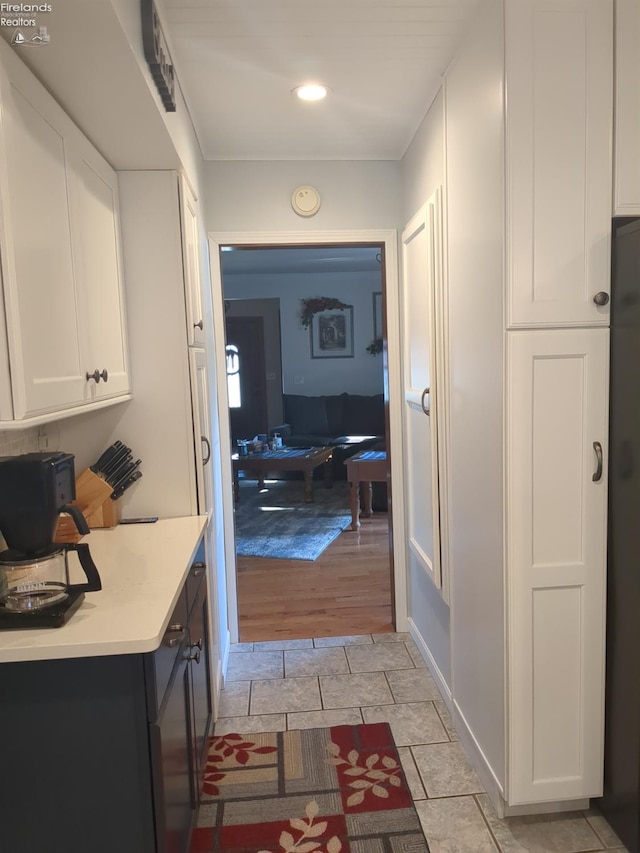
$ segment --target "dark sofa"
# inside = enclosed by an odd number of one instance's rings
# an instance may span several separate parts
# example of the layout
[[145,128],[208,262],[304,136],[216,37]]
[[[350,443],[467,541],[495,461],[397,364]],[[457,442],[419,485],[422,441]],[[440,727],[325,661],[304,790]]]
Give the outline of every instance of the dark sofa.
[[[334,480],[346,479],[346,459],[364,449],[385,449],[385,415],[384,398],[382,394],[369,396],[344,393],[339,395],[319,396],[283,395],[285,423],[271,429],[271,435],[280,434],[285,446],[294,447],[333,446],[334,450],[332,463]],[[387,511],[386,483],[373,483],[373,509],[380,511]],[[316,479],[324,475],[319,467],[313,474]]]
[[285,445],[295,447],[336,445],[346,443],[339,440],[349,436],[366,436],[373,437],[378,441],[383,440],[385,433],[385,422],[384,399],[382,394],[369,396],[344,393],[339,395],[321,396],[283,395],[284,417],[285,423],[274,428],[270,434],[279,433]]

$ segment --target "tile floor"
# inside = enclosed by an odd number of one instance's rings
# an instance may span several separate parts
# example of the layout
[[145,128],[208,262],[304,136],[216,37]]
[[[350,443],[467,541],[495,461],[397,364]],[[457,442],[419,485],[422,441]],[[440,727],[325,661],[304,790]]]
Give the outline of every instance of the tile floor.
[[384,721],[390,722],[418,813],[432,853],[582,853],[600,851],[624,853],[622,845],[603,817],[594,810],[553,815],[498,819],[462,747],[445,704],[412,639],[404,633],[239,644],[233,647],[215,733],[273,731]]

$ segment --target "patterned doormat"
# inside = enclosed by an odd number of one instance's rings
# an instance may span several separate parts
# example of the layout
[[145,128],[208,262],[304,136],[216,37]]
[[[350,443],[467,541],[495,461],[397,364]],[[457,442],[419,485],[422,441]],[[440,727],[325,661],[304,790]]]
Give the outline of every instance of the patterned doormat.
[[191,853],[369,853],[428,853],[429,848],[424,838],[388,724],[380,723],[276,733],[247,735],[231,734],[213,737],[209,752],[198,824],[192,839]]

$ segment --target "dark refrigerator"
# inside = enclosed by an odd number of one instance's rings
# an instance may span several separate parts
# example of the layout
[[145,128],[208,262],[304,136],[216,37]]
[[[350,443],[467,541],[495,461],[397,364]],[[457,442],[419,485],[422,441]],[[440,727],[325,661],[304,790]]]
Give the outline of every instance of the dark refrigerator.
[[604,797],[597,802],[610,824],[631,853],[640,852],[640,220],[624,218],[613,221],[611,336],[609,501],[607,591],[607,656],[605,738],[605,770]]

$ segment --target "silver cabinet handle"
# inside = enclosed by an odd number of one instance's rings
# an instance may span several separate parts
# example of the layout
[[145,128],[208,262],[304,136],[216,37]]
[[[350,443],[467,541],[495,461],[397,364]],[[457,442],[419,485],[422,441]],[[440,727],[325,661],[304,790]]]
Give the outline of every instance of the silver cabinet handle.
[[192,575],[195,577],[199,577],[203,575],[206,568],[206,564],[202,562],[197,562],[192,565]]
[[[165,643],[168,647],[172,648],[180,644],[184,636],[185,630],[184,626],[179,623],[175,623],[168,626],[165,637]],[[166,637],[169,633],[175,633],[179,635],[175,637]]]
[[593,300],[594,303],[599,306],[604,306],[608,304],[610,298],[608,292],[600,291],[594,295]]
[[425,400],[426,396],[430,394],[430,387],[426,387],[422,393],[421,402],[421,406],[425,415],[430,416],[430,406],[428,409],[425,405]]
[[201,436],[201,441],[205,444],[207,452],[205,457],[202,461],[204,466],[210,461],[211,455],[211,446],[209,441],[206,436]]
[[600,442],[596,441],[592,443],[596,456],[597,467],[595,472],[592,476],[592,481],[597,482],[602,479],[603,467],[603,457],[602,446]]

